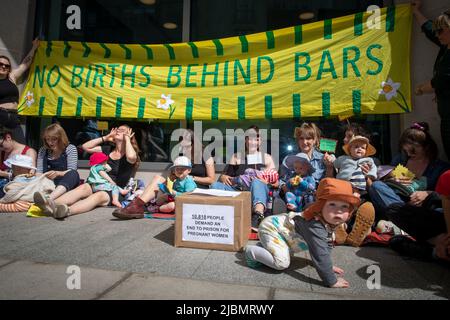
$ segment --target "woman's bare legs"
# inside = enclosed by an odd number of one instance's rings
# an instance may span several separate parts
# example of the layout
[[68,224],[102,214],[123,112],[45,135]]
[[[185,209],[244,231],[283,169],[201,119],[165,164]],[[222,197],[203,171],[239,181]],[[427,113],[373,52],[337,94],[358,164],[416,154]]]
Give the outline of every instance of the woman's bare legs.
[[165,183],[166,179],[162,176],[156,175],[152,180],[150,184],[146,187],[144,191],[139,197],[140,198],[146,203],[155,198],[156,197],[156,193],[159,189],[158,184],[161,183]]
[[55,189],[49,196],[50,199],[54,200],[61,196],[62,195],[67,191],[66,187],[62,186],[63,185],[58,185]]
[[161,205],[159,209],[160,212],[166,213],[170,213],[174,211],[175,209],[175,202],[169,202],[169,203]]
[[55,201],[56,204],[65,204],[70,206],[81,199],[87,198],[89,196],[93,193],[91,188],[89,184],[85,183],[70,191],[65,193],[57,199]]
[[72,204],[69,208],[69,216],[84,213],[94,209],[94,208],[99,207],[108,206],[110,199],[108,193],[104,191],[100,191],[93,194],[82,200],[76,202]]

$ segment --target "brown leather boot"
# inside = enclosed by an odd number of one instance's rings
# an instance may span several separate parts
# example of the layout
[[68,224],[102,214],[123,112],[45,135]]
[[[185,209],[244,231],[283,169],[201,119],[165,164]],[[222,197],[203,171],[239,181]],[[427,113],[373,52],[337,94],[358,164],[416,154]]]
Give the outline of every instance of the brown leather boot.
[[137,219],[144,218],[145,207],[145,203],[140,197],[136,197],[136,198],[132,200],[130,204],[127,207],[119,209],[114,210],[112,214],[115,217],[121,219]]

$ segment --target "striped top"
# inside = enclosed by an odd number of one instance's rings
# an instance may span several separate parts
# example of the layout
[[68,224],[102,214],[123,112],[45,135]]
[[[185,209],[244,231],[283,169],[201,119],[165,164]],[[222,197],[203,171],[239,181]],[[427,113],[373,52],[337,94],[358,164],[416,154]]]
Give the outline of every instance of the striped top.
[[[70,169],[77,170],[78,158],[78,154],[77,150],[75,146],[71,144],[70,144],[66,147],[65,152],[67,156],[67,167],[68,171]],[[44,167],[43,169],[45,155],[47,154],[48,160],[53,160],[52,157],[52,152],[51,150],[47,150],[44,146],[39,149],[37,161],[37,173],[44,173]]]

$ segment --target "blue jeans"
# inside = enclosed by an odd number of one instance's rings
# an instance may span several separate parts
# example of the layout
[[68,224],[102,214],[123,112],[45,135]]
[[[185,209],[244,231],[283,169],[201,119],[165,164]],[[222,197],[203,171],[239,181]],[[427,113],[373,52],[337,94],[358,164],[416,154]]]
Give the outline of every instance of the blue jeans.
[[[266,184],[259,180],[256,179],[252,181],[250,188],[251,195],[252,201],[252,206],[253,208],[256,204],[261,203],[266,209],[267,203],[269,190],[267,184]],[[236,191],[236,189],[231,186],[225,185],[224,183],[218,182],[214,182],[210,187],[211,189],[215,189],[231,191]]]
[[395,193],[393,189],[381,181],[375,181],[368,190],[371,202],[373,204],[377,214],[377,216],[384,216],[389,206],[393,204],[397,204],[404,205],[405,201],[401,197]]

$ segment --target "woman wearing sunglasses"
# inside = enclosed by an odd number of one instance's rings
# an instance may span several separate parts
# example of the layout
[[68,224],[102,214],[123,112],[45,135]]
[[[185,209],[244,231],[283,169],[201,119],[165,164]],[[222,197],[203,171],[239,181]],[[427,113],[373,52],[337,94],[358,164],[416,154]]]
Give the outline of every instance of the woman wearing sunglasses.
[[6,56],[0,54],[0,127],[5,127],[9,129],[14,129],[20,124],[17,116],[17,108],[19,100],[19,91],[17,85],[18,81],[30,66],[34,55],[39,45],[39,40],[35,39],[33,42],[32,49],[17,68],[12,69],[11,60]]
[[432,79],[420,85],[416,88],[416,94],[421,95],[427,93],[434,93],[435,95],[439,114],[441,118],[441,136],[446,155],[450,160],[450,9],[446,11],[436,18],[433,22],[425,17],[420,10],[421,0],[412,0],[414,16],[420,25],[427,38],[440,47],[434,66]]

